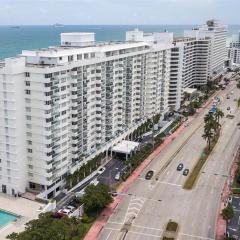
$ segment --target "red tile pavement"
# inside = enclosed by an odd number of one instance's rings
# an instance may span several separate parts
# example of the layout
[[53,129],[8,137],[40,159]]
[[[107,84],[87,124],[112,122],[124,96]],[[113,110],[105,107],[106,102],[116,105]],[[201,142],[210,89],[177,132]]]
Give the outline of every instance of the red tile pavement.
[[[144,170],[159,153],[169,144],[177,137],[178,137],[185,127],[184,128],[184,124],[182,124],[176,131],[167,138],[165,139],[164,143],[160,145],[157,149],[156,148],[150,156],[146,159],[142,163],[132,174],[127,180],[120,185],[118,191],[122,193],[126,193],[131,185]],[[97,238],[104,226],[107,222],[109,218],[112,214],[117,206],[121,201],[124,196],[123,195],[119,195],[114,199],[112,203],[107,206],[102,212],[90,229],[86,236],[85,236],[84,240],[93,240],[97,239]],[[195,116],[196,117],[212,102],[212,98],[218,94],[218,92],[216,92],[204,105],[201,109],[199,109]],[[191,117],[187,119],[189,124],[194,118],[195,117]]]
[[222,240],[226,232],[226,228],[227,226],[226,222],[221,215],[222,209],[226,207],[227,200],[231,193],[230,187],[232,182],[233,182],[236,171],[238,167],[238,165],[236,161],[232,164],[230,171],[229,172],[229,176],[224,185],[223,192],[222,190],[221,196],[218,213],[216,225],[215,239],[218,240]]

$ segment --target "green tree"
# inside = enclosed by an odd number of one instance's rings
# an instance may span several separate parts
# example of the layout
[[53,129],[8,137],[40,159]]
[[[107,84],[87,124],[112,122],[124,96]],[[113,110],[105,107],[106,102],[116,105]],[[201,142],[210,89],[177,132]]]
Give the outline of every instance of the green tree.
[[214,138],[214,135],[212,126],[208,123],[209,124],[205,124],[204,130],[204,134],[202,136],[206,141],[207,139],[208,149],[209,151],[211,147],[211,143]]
[[99,184],[96,186],[95,186],[91,184],[92,185],[90,185],[86,187],[84,196],[82,197],[82,201],[84,205],[84,209],[87,214],[91,216],[97,214],[112,201],[112,197],[110,193],[110,190],[108,186],[103,184]]
[[231,219],[234,215],[234,212],[232,207],[229,203],[229,205],[221,211],[223,212],[221,213],[224,219],[227,220]]
[[85,225],[80,223],[80,221],[75,218],[71,218],[65,217],[61,219],[57,219],[52,216],[52,213],[43,213],[45,214],[40,214],[38,219],[32,220],[26,224],[25,232],[17,233],[13,233],[7,236],[7,239],[14,240],[72,240],[81,239],[86,235],[87,229]]
[[219,123],[220,118],[223,118],[224,117],[224,113],[219,109],[217,108],[215,113],[214,116],[217,122]]

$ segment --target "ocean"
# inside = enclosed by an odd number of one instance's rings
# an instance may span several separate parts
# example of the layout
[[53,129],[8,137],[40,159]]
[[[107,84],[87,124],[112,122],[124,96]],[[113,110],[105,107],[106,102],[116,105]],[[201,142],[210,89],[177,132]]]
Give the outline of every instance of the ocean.
[[[179,36],[183,35],[184,30],[190,29],[197,25],[129,25],[67,25],[62,27],[48,26],[20,26],[19,28],[15,27],[15,28],[8,26],[0,26],[0,60],[9,57],[13,57],[20,53],[24,50],[42,48],[50,46],[59,45],[60,41],[60,32],[95,32],[97,41],[112,40],[125,40],[125,31],[132,30],[136,27],[146,32],[160,32],[166,30],[174,33],[174,36]],[[236,38],[237,34],[240,29],[240,25],[229,25],[229,40],[235,38]]]

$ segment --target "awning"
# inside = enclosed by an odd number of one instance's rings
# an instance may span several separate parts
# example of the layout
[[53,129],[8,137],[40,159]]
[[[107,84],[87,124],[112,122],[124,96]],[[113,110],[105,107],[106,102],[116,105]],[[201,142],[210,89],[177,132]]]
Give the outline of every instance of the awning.
[[189,93],[187,94],[192,94],[198,91],[196,90],[198,89],[192,88],[185,88],[184,87],[183,92]]
[[113,152],[120,153],[129,154],[134,151],[136,150],[139,145],[139,143],[137,142],[123,140],[123,141],[119,143],[115,146],[112,149]]

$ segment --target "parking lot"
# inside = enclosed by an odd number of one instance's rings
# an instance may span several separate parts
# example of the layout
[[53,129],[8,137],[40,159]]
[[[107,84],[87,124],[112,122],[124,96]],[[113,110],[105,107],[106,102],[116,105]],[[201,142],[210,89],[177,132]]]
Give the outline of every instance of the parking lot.
[[240,240],[240,197],[233,197],[232,200],[232,204],[234,211],[234,217],[231,219],[230,220],[227,225],[227,233],[230,237],[234,237],[236,240]]
[[110,186],[111,189],[114,189],[116,185],[120,182],[121,178],[119,181],[114,179],[118,172],[122,173],[126,165],[124,160],[121,160],[113,158],[112,160],[108,162],[105,166],[106,169],[102,174],[98,176],[98,179],[99,183],[102,183]]

